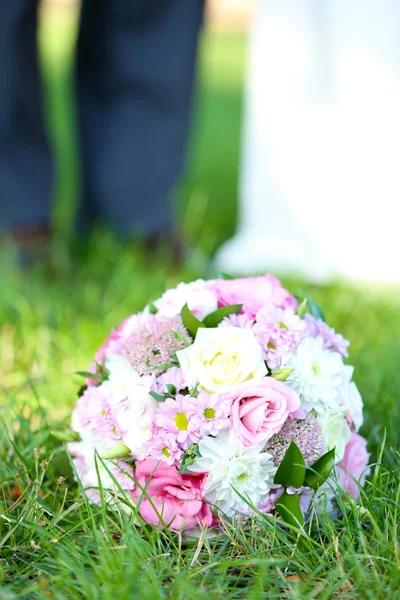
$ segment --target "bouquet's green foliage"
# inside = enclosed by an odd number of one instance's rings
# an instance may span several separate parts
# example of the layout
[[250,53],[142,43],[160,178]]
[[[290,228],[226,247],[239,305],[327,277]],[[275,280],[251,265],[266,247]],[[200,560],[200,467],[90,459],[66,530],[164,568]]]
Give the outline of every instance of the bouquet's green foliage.
[[220,308],[206,316],[203,321],[204,326],[210,328],[217,327],[221,322],[224,318],[232,314],[238,314],[242,308],[243,304],[236,304],[227,306]]
[[277,379],[279,381],[283,382],[287,380],[290,375],[293,371],[293,369],[291,368],[279,368],[281,369],[277,369],[273,370],[271,374],[273,378]]
[[299,488],[304,484],[305,474],[305,462],[302,454],[300,450],[293,440],[292,440],[289,447],[286,452],[284,457],[275,474],[274,483],[289,487]]
[[285,522],[290,525],[297,526],[302,526],[304,523],[304,518],[300,506],[300,496],[297,494],[289,494],[285,492],[276,502],[276,508],[279,514]]
[[181,475],[182,474],[189,472],[188,467],[193,464],[194,461],[196,457],[200,456],[200,454],[199,449],[197,444],[192,444],[189,448],[184,455],[181,465],[178,471]]
[[185,304],[181,311],[181,316],[183,324],[186,328],[194,340],[196,335],[199,328],[205,326],[200,320],[196,318],[190,310],[187,304]]
[[120,442],[102,454],[101,458],[105,460],[114,460],[126,458],[130,456],[130,449],[122,442]]
[[305,476],[304,485],[305,485],[315,490],[319,488],[326,481],[330,474],[335,464],[335,447],[322,456],[308,468],[306,469]]

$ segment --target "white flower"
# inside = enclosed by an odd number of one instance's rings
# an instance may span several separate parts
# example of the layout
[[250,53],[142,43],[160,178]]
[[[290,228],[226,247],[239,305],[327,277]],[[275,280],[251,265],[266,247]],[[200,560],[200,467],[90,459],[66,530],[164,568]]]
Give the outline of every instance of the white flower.
[[340,404],[345,408],[346,408],[352,419],[354,424],[355,430],[358,431],[363,423],[363,401],[360,393],[354,381],[351,381],[354,369],[354,367],[346,365],[343,365],[342,370],[342,382],[340,390]]
[[273,488],[280,487],[272,482],[277,469],[274,465],[271,454],[261,452],[263,445],[255,447],[245,447],[237,437],[233,428],[227,430],[223,430],[215,437],[208,436],[199,441],[199,449],[201,456],[196,459],[189,469],[196,472],[208,472],[204,490],[205,499],[228,516],[232,516],[237,511],[246,511],[248,506],[241,496],[256,506]]
[[329,451],[335,447],[336,461],[338,462],[342,460],[344,455],[346,445],[350,441],[351,431],[345,417],[347,411],[340,407],[338,409],[325,411],[323,414],[318,416],[317,419],[320,425],[322,436]]
[[198,382],[200,387],[209,392],[227,393],[232,388],[243,382],[253,379],[260,380],[267,372],[262,356],[262,350],[255,336],[251,330],[228,326],[219,328],[199,328],[194,343],[190,346],[176,353],[186,380],[194,386]]
[[132,454],[139,460],[146,458],[147,454],[146,445],[152,434],[152,425],[156,411],[157,403],[149,394],[153,383],[153,377],[145,375],[141,377],[123,356],[113,355],[106,363],[106,367],[109,371],[110,403],[114,405],[116,412],[116,420],[121,432],[123,443],[130,449]]
[[342,358],[338,353],[323,349],[323,341],[321,337],[307,338],[300,343],[293,354],[289,359],[286,365],[294,370],[286,383],[292,387],[300,396],[302,408],[307,412],[313,409],[319,414],[330,408],[339,407],[339,389],[341,382],[341,370],[343,365]]
[[167,290],[154,304],[158,310],[158,315],[167,318],[172,318],[180,314],[181,310],[186,303],[190,310],[199,320],[203,320],[206,316],[218,308],[218,301],[216,293],[209,289],[205,281],[200,279],[191,283],[181,283],[174,289]]

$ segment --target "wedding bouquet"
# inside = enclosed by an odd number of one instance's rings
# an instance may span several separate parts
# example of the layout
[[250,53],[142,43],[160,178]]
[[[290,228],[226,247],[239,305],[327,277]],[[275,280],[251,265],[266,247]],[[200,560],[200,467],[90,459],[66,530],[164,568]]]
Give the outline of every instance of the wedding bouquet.
[[237,279],[200,280],[168,290],[140,313],[128,317],[101,346],[89,371],[81,373],[87,378],[72,414],[72,428],[76,440],[69,445],[77,474],[90,501],[94,503],[105,501],[112,507],[135,511],[145,522],[179,531],[218,525],[225,518],[245,520],[261,514],[275,515],[286,523],[301,526],[313,506],[331,505],[339,486],[355,499],[365,479],[368,456],[366,442],[357,432],[362,423],[362,399],[352,378],[354,368],[343,363],[349,342],[327,325],[320,310],[308,297],[294,298],[271,274],[260,277]]

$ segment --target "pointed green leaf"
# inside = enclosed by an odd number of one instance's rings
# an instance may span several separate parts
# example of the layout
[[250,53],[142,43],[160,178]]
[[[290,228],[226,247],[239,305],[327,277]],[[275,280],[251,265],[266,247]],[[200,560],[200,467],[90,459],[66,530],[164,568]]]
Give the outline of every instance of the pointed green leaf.
[[99,383],[102,383],[107,380],[107,376],[96,373],[92,373],[88,371],[78,371],[74,373],[88,379],[90,379],[95,381]]
[[286,523],[298,527],[303,526],[304,522],[304,518],[300,506],[300,496],[296,494],[291,495],[284,491],[284,494],[276,501],[275,505],[277,510],[279,514]]
[[51,435],[57,439],[63,442],[69,443],[70,442],[80,441],[80,435],[72,429],[68,428],[68,429],[61,430],[59,431],[55,430],[51,431]]
[[130,450],[122,441],[105,452],[101,457],[103,460],[120,459],[130,456]]
[[303,485],[305,476],[305,462],[302,454],[297,445],[292,440],[276,473],[274,479],[274,483],[286,486],[287,487],[291,486],[297,489]]
[[204,326],[209,327],[207,328],[217,327],[221,322],[224,318],[232,314],[238,314],[242,308],[243,304],[236,304],[228,306],[222,307],[211,313],[207,316],[205,318],[203,321]]
[[158,308],[156,306],[152,301],[151,303],[149,303],[148,307],[150,314],[156,314],[158,312]]
[[218,272],[217,277],[219,278],[217,279],[229,280],[233,280],[234,278],[234,277],[230,275],[223,272]]
[[308,303],[307,298],[303,298],[297,307],[296,313],[299,317],[303,319],[307,311]]
[[304,484],[305,485],[315,490],[319,488],[326,481],[330,474],[334,466],[336,461],[335,452],[335,448],[326,453],[322,456],[306,470]]
[[149,393],[153,398],[155,400],[158,402],[164,402],[166,399],[167,398],[163,395],[153,391],[150,391]]
[[326,319],[324,313],[317,303],[311,299],[311,298],[308,294],[304,294],[307,301],[310,312],[312,316],[316,319],[322,319],[325,323]]
[[196,318],[190,310],[187,304],[185,304],[181,311],[181,316],[183,324],[186,328],[194,340],[196,335],[199,328],[205,326],[200,320]]
[[171,396],[175,396],[177,392],[176,387],[172,384],[167,384],[166,387],[169,395]]
[[291,368],[282,368],[280,369],[276,369],[272,371],[272,377],[282,382],[286,381],[293,371],[293,369]]

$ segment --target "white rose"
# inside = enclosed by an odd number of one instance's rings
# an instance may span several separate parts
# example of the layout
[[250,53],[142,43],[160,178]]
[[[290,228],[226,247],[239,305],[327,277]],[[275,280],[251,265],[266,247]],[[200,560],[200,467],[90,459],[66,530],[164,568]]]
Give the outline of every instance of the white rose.
[[344,454],[346,445],[350,441],[351,431],[345,417],[347,410],[339,408],[334,410],[328,410],[317,418],[321,428],[321,432],[328,450],[330,450],[335,447],[336,458],[336,462],[342,461]]
[[340,401],[342,406],[346,408],[352,419],[354,424],[355,430],[358,431],[363,423],[363,401],[360,393],[354,381],[351,381],[354,369],[352,366],[344,365],[342,371],[342,382],[340,392]]
[[232,388],[243,382],[253,379],[259,380],[266,374],[267,370],[262,357],[262,350],[254,335],[250,330],[233,327],[224,327],[220,328],[199,328],[194,343],[184,350],[176,353],[186,380],[193,386],[199,383],[200,387],[209,392],[226,393]]
[[206,316],[215,311],[218,307],[218,301],[216,293],[209,289],[204,280],[198,280],[189,284],[181,283],[174,289],[167,290],[154,304],[158,310],[158,315],[167,318],[172,318],[180,314],[181,310],[186,303],[190,310],[199,320],[203,320]]

